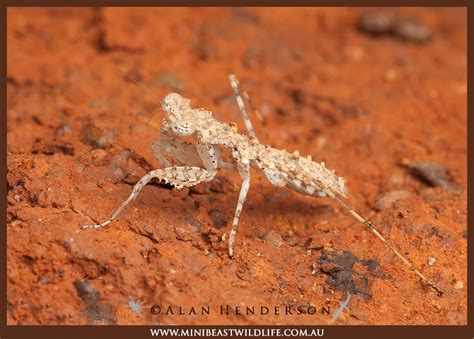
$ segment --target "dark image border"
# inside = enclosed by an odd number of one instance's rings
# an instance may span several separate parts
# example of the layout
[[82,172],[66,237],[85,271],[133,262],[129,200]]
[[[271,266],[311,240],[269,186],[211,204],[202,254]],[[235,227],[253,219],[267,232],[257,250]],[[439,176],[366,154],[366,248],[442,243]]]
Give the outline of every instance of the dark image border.
[[[161,326],[157,325],[149,326],[40,326],[6,325],[7,317],[6,258],[7,250],[6,227],[7,188],[6,184],[6,156],[7,152],[6,125],[7,100],[6,95],[7,83],[6,64],[7,60],[6,25],[8,7],[69,6],[182,6],[250,6],[350,6],[428,7],[426,1],[416,0],[378,1],[374,0],[357,2],[348,0],[322,1],[242,1],[186,1],[182,0],[174,1],[117,1],[107,0],[103,1],[57,0],[42,1],[26,0],[7,1],[0,3],[1,43],[0,54],[0,75],[2,87],[0,98],[2,105],[2,110],[0,126],[1,144],[1,174],[5,181],[0,190],[2,212],[1,216],[2,226],[0,230],[0,246],[2,250],[0,257],[0,338],[106,338],[111,337],[119,339],[143,336],[150,337],[150,328],[256,328],[260,329],[269,328],[314,328],[307,326]],[[474,270],[468,269],[468,316],[467,325],[459,326],[319,326],[315,324],[315,328],[324,328],[326,338],[420,338],[424,337],[433,338],[474,338],[472,299],[473,295],[472,286]],[[473,4],[468,1],[454,0],[434,0],[429,2],[429,7],[467,7],[468,43],[468,126],[474,126],[474,120],[472,116],[473,98],[472,84],[473,80],[472,60],[469,56],[472,55],[473,18]],[[474,180],[471,169],[473,168],[473,132],[468,128],[468,202],[472,200],[472,188]],[[474,262],[472,246],[474,235],[474,231],[468,229],[468,267],[472,267]],[[472,220],[473,207],[468,204],[468,226]]]

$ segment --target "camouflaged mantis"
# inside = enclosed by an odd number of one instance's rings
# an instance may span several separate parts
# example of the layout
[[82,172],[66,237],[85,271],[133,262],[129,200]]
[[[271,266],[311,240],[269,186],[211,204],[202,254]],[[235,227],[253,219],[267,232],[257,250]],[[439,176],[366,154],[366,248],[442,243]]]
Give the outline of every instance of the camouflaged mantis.
[[[192,108],[189,100],[176,93],[172,93],[163,98],[162,107],[165,115],[161,128],[163,138],[156,141],[152,147],[157,158],[165,167],[161,169],[152,170],[138,181],[129,197],[120,205],[109,219],[100,224],[84,226],[82,228],[99,228],[105,226],[115,219],[128,204],[135,199],[141,190],[151,179],[156,178],[177,188],[189,187],[213,180],[219,168],[236,169],[242,178],[242,184],[229,237],[229,256],[234,257],[234,244],[239,218],[250,184],[250,167],[259,168],[273,185],[284,186],[301,194],[318,197],[329,197],[335,200],[359,221],[364,224],[380,239],[413,271],[425,282],[441,294],[441,290],[417,270],[368,222],[343,201],[338,196],[347,197],[347,192],[344,180],[333,171],[325,167],[325,164],[312,161],[311,157],[301,157],[297,151],[291,153],[260,144],[255,134],[240,93],[239,81],[231,74],[229,78],[249,135],[239,133],[234,125],[216,120],[210,111],[200,108]],[[233,164],[223,162],[218,145],[229,151]],[[179,138],[195,135],[196,143],[190,143]],[[164,157],[164,153],[170,158],[181,165],[174,164]]]

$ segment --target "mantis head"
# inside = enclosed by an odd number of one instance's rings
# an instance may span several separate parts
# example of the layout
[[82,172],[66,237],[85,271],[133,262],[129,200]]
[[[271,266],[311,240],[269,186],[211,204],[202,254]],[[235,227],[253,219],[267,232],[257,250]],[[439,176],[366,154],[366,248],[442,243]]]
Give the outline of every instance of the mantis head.
[[196,129],[196,118],[194,110],[190,106],[190,100],[182,97],[182,96],[176,93],[171,93],[166,96],[163,100],[162,104],[162,108],[165,114],[165,118],[171,130],[175,135],[180,136],[186,136],[190,135],[194,133]]

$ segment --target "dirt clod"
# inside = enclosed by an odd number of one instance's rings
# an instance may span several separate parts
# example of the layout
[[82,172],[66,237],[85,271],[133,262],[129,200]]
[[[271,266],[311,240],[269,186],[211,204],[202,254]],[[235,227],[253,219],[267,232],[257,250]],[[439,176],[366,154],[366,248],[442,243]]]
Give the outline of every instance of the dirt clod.
[[99,291],[92,286],[89,282],[85,281],[75,280],[73,284],[79,296],[86,304],[90,305],[95,304],[99,301],[100,297],[100,295]]
[[[389,278],[383,272],[378,263],[378,262],[372,259],[366,260],[359,259],[349,251],[338,252],[337,250],[328,251],[324,249],[321,253],[319,260],[319,267],[321,272],[328,275],[327,282],[328,284],[337,290],[343,289],[353,294],[358,294],[367,298],[371,298],[368,273],[373,277],[384,279]],[[361,266],[366,270],[361,271]]]
[[94,148],[103,148],[106,146],[111,144],[115,137],[115,133],[113,129],[106,131],[102,129],[91,123],[88,123],[83,129],[82,127],[80,139],[83,143],[91,146]]
[[59,141],[53,141],[52,143],[48,143],[42,146],[40,142],[34,145],[32,152],[36,153],[40,152],[47,155],[52,155],[57,153],[61,153],[65,155],[74,156],[75,152],[75,149],[73,144],[69,142]]
[[228,221],[228,216],[219,209],[214,208],[208,211],[208,215],[211,220],[213,223],[214,227],[219,228],[217,229],[223,228],[227,225]]
[[113,315],[113,310],[111,306],[107,304],[100,303],[100,294],[89,282],[85,281],[75,280],[73,284],[79,296],[85,304],[85,308],[81,312],[83,316],[87,319],[87,324],[99,324],[112,325],[117,323],[117,322]]
[[434,187],[438,186],[448,191],[450,190],[454,190],[458,191],[462,189],[461,185],[453,181],[453,180],[445,168],[434,162],[412,161],[404,160],[402,164],[411,170],[411,173],[421,180],[429,185]]
[[282,236],[278,233],[274,231],[270,230],[263,235],[263,239],[268,242],[272,244],[277,247],[279,247],[283,244],[283,240]]

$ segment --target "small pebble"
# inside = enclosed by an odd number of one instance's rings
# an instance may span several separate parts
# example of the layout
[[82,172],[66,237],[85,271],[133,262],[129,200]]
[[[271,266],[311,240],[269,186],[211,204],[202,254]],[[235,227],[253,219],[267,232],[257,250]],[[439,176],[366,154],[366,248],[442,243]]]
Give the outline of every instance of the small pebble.
[[264,234],[263,239],[266,241],[271,243],[277,247],[279,247],[283,244],[283,240],[282,236],[278,233],[271,230]]
[[390,33],[392,29],[394,23],[395,17],[393,13],[383,12],[371,13],[373,12],[366,12],[361,15],[358,25],[359,30],[374,35],[378,35]]
[[61,124],[56,130],[56,134],[58,135],[62,135],[73,132],[72,131],[72,126],[68,124]]
[[436,261],[436,259],[432,257],[429,257],[428,261],[428,265],[432,266]]
[[366,12],[361,15],[358,24],[358,29],[362,32],[375,36],[390,35],[397,39],[407,41],[419,43],[430,40],[432,36],[431,30],[424,24],[415,17],[408,17],[396,14],[392,12],[384,11],[377,12]]
[[462,289],[464,286],[462,281],[457,281],[454,287],[456,289]]
[[413,175],[433,187],[440,186],[446,191],[453,190],[458,191],[462,190],[462,186],[454,181],[448,173],[446,168],[433,162],[417,161],[410,161],[405,158],[402,162],[402,166],[403,165],[410,169]]
[[431,37],[431,32],[429,28],[415,18],[403,18],[396,21],[394,25],[393,29],[394,35],[400,39],[415,42],[423,42],[428,41]]
[[105,131],[91,123],[89,123],[81,130],[80,139],[83,143],[91,146],[95,149],[104,147],[112,143],[115,137],[115,131],[112,129]]
[[285,279],[283,277],[279,276],[277,278],[278,285],[279,283],[280,288],[285,289],[287,285]]
[[59,142],[55,142],[47,144],[41,147],[35,149],[34,152],[42,152],[43,154],[52,155],[57,153],[61,153],[67,155],[74,156],[75,152],[74,145],[68,142],[58,141]]

